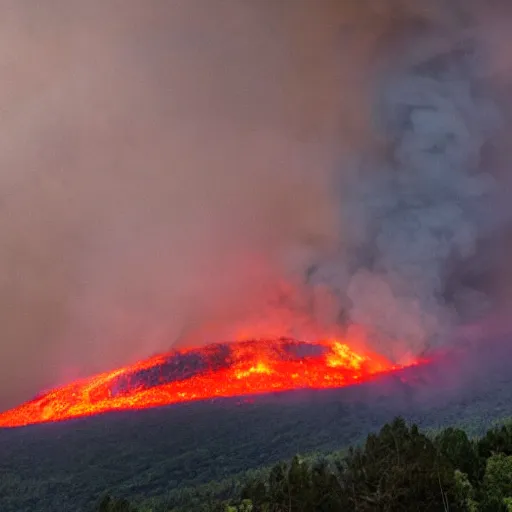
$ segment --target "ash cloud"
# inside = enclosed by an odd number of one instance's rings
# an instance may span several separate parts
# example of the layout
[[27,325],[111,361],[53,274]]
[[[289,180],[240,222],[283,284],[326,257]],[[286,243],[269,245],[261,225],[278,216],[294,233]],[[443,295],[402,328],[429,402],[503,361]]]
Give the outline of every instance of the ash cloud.
[[355,154],[342,171],[341,212],[345,227],[338,253],[329,260],[312,266],[310,282],[324,284],[339,301],[338,318],[348,332],[355,326],[364,326],[368,343],[401,363],[450,342],[460,326],[479,320],[502,304],[504,289],[498,282],[503,276],[498,267],[505,253],[511,218],[508,204],[509,182],[502,174],[507,171],[504,156],[507,151],[499,137],[509,130],[507,111],[510,99],[499,90],[510,78],[500,45],[507,43],[502,31],[494,32],[500,15],[510,19],[510,10],[501,2],[463,4],[445,2],[442,10],[421,13],[411,10],[396,33],[383,35],[374,77],[373,124],[378,145]]
[[501,265],[507,263],[505,242],[508,146],[507,88],[510,76],[506,2],[437,2],[391,1],[286,0],[64,1],[6,0],[0,22],[0,191],[0,262],[1,278],[0,407],[13,405],[48,386],[118,366],[178,344],[217,341],[219,337],[267,334],[311,336],[363,326],[372,334],[367,342],[398,360],[444,342],[451,329],[482,314],[497,296],[496,275],[507,289]]

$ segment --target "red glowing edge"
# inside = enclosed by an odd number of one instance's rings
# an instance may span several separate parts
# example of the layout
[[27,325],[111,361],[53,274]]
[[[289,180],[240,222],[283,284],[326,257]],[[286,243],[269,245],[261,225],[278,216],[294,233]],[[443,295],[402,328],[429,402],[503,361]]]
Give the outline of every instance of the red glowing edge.
[[337,388],[366,381],[379,374],[395,371],[404,367],[393,364],[385,358],[375,353],[352,350],[346,343],[336,340],[318,342],[314,345],[324,347],[323,354],[292,359],[281,357],[284,342],[280,340],[239,342],[229,344],[230,354],[229,365],[220,369],[203,371],[184,379],[155,385],[151,387],[135,385],[121,394],[113,392],[114,385],[120,378],[164,364],[173,354],[208,353],[209,347],[194,349],[157,356],[126,367],[53,389],[26,403],[0,414],[0,427],[14,427],[37,423],[59,421],[98,414],[115,410],[142,409],[189,401],[267,393],[309,388],[314,389]]

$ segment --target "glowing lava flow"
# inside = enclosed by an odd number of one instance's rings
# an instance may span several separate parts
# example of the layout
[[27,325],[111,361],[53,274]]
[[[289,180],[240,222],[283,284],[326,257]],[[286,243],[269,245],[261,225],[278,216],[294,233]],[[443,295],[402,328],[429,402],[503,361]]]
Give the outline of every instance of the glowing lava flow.
[[18,407],[0,414],[0,427],[12,427],[92,415],[113,410],[140,409],[187,401],[273,392],[304,388],[331,388],[340,387],[363,381],[377,374],[398,369],[383,357],[374,354],[353,352],[346,344],[339,341],[307,343],[281,339],[269,341],[251,341],[221,344],[172,353],[152,358],[137,364],[54,389]]

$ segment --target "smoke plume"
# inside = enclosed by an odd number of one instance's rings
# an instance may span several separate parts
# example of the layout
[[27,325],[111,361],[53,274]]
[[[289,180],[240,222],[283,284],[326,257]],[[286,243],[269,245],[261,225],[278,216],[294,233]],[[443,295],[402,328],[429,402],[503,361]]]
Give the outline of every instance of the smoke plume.
[[507,22],[511,17],[505,2],[441,2],[389,1],[288,0],[55,1],[5,0],[0,21],[0,98],[1,282],[0,407],[13,405],[48,386],[123,364],[178,345],[265,334],[312,336],[362,327],[369,333],[367,342],[398,360],[443,342],[452,328],[483,315],[497,297],[496,276],[506,283],[500,266],[506,259],[507,191],[507,89],[509,74]]
[[500,47],[506,40],[498,22],[499,16],[509,19],[510,13],[499,1],[483,9],[484,3],[460,4],[445,1],[441,10],[411,12],[394,33],[381,36],[373,84],[373,123],[377,146],[354,153],[342,171],[341,212],[344,230],[337,254],[329,260],[311,265],[310,282],[325,284],[339,304],[338,319],[350,331],[355,326],[364,326],[369,343],[399,361],[406,361],[448,341],[459,326],[477,321],[498,306],[504,289],[496,281],[504,277],[499,267],[506,249],[511,209],[505,205],[510,180],[504,179],[506,149],[500,136],[508,131],[507,98],[500,89],[510,78]]

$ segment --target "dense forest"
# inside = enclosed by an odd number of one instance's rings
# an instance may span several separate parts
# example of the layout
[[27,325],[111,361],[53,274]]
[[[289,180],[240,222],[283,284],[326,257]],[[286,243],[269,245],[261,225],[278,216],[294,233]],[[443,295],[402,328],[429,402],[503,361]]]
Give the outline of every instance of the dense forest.
[[440,511],[499,512],[512,511],[512,422],[491,429],[484,436],[472,439],[461,429],[448,427],[433,435],[426,435],[415,425],[408,425],[403,418],[397,418],[376,433],[369,434],[364,444],[330,456],[305,459],[298,455],[288,462],[281,462],[239,480],[233,480],[230,487],[218,488],[214,486],[174,495],[165,506],[158,507],[149,504],[138,507],[124,498],[103,496],[97,508],[98,512],[146,512],[160,510],[176,512],[289,512],[381,511],[385,512]]

